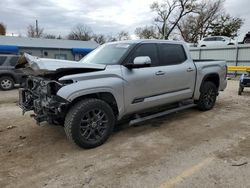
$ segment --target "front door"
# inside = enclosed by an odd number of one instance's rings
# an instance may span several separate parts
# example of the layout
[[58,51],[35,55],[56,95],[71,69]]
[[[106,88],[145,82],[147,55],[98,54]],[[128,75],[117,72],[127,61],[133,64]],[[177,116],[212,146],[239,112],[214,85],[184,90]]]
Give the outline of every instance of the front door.
[[122,72],[124,80],[125,111],[133,112],[153,106],[153,102],[147,102],[145,105],[145,99],[159,94],[161,91],[161,84],[159,81],[161,80],[160,75],[155,74],[160,70],[156,66],[158,63],[157,47],[156,44],[142,44],[137,47],[132,55],[126,63],[132,63],[135,57],[142,56],[149,56],[151,60],[151,66],[149,67],[137,68],[129,69],[122,65]]

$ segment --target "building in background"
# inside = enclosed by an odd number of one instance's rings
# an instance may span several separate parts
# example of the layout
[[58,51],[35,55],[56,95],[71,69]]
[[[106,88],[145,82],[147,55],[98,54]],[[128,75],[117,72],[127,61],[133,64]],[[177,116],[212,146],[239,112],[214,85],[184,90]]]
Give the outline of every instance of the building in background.
[[19,54],[28,53],[35,56],[46,58],[61,59],[74,60],[78,61],[88,53],[97,47],[99,45],[94,41],[78,41],[74,40],[52,39],[32,38],[20,37],[4,36],[0,36],[0,54]]

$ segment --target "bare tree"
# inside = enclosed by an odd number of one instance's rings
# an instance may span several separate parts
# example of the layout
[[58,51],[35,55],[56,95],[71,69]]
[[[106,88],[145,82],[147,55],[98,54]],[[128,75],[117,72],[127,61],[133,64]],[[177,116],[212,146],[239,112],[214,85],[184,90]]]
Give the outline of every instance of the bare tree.
[[56,35],[50,34],[43,34],[43,38],[50,39],[56,39],[57,38]]
[[93,34],[92,33],[92,29],[89,27],[83,24],[79,24],[75,26],[71,31],[67,38],[71,40],[80,40],[87,41],[91,39]]
[[162,3],[155,2],[150,6],[151,10],[157,14],[156,18],[154,20],[156,26],[161,36],[161,38],[168,39],[170,35],[177,26],[177,25],[183,17],[195,11],[196,7],[196,0],[174,0],[171,2],[168,0],[166,0]]
[[210,29],[208,33],[210,35],[214,35],[214,36],[218,35],[220,36],[235,37],[238,35],[238,31],[241,27],[243,25],[243,21],[241,18],[233,17],[232,17],[228,14],[224,15],[222,15],[218,18],[212,23],[211,24]]
[[106,37],[102,34],[95,34],[97,35],[93,35],[92,38],[93,40],[99,44],[104,44],[106,41]]
[[112,35],[107,35],[106,38],[106,42],[112,42],[117,41],[117,38]]
[[177,26],[184,41],[192,43],[196,43],[198,40],[199,35],[199,31],[196,18],[194,15],[189,15],[177,25]]
[[180,32],[184,40],[188,42],[196,42],[200,39],[208,35],[212,23],[220,16],[220,12],[222,11],[223,7],[224,0],[212,1],[207,0],[203,0],[201,3],[197,4],[196,9],[193,14],[189,15],[178,23],[177,25]]
[[34,25],[30,24],[29,26],[28,24],[27,31],[27,36],[33,38],[41,38],[43,35],[44,29],[37,26],[37,27]]
[[116,36],[117,40],[121,41],[122,40],[127,40],[131,39],[129,33],[126,31],[121,31],[117,34],[117,38]]
[[6,35],[6,25],[5,25],[2,23],[0,23],[0,35]]
[[147,26],[143,27],[139,27],[135,29],[135,32],[136,36],[140,38],[141,39],[150,39],[155,38],[155,39],[159,38],[159,36],[157,30],[154,26]]

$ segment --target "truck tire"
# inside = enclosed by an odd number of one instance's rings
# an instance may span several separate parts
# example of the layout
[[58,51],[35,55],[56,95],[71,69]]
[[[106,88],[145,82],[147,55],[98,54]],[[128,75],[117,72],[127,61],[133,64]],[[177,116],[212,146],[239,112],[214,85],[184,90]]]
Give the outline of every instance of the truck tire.
[[244,89],[245,88],[240,85],[238,91],[238,95],[241,95]]
[[98,146],[104,143],[108,139],[112,132],[114,127],[115,121],[115,117],[112,108],[105,102],[101,100],[92,98],[90,99],[86,99],[79,102],[74,105],[69,111],[66,116],[65,121],[65,131],[68,138],[71,141],[83,148],[93,148]]
[[3,90],[10,90],[14,88],[14,83],[15,83],[13,79],[9,76],[4,76],[0,78],[0,88]]
[[206,111],[212,109],[216,101],[218,90],[215,84],[211,82],[207,81],[209,82],[204,82],[201,87],[200,96],[199,100],[197,102],[198,109],[202,111]]

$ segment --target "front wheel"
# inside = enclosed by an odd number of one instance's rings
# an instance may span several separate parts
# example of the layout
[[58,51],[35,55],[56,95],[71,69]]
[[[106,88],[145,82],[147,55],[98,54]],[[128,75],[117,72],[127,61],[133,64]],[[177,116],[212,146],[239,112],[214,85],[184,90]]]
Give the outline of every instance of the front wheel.
[[112,108],[105,102],[101,100],[97,99],[86,99],[77,103],[71,108],[66,116],[65,123],[65,131],[68,138],[72,141],[79,146],[83,148],[93,148],[98,146],[104,143],[109,137],[113,130],[114,125],[115,121],[115,117]]
[[204,111],[212,109],[216,101],[217,95],[218,90],[215,84],[211,82],[206,82],[204,83],[203,84],[201,88],[200,95],[200,97],[198,101],[197,100],[198,109]]

